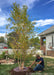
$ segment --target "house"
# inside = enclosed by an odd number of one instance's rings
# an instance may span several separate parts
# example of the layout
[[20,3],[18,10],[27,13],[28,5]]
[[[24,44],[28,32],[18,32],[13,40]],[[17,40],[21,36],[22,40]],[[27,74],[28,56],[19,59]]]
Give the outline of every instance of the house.
[[[52,26],[48,29],[39,34],[40,38],[40,50],[43,50],[44,55],[53,56],[54,56],[54,25]],[[44,42],[46,39],[46,45]]]
[[8,47],[8,45],[4,43],[0,43],[0,49],[7,49]]

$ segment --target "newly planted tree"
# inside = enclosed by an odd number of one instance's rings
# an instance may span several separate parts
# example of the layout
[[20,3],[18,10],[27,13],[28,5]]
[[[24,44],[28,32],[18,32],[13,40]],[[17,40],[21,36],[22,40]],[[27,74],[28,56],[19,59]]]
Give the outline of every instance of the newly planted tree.
[[[11,45],[12,49],[16,49],[17,52],[16,52],[16,54],[18,57],[19,60],[21,58],[23,61],[25,61],[27,55],[27,51],[29,47],[29,39],[32,37],[31,34],[33,34],[34,31],[34,23],[33,23],[29,20],[29,17],[27,13],[27,6],[24,5],[21,9],[19,4],[14,3],[12,7],[12,10],[11,10],[10,17],[8,18],[8,20],[10,22],[10,25],[8,25],[10,28],[15,34],[14,36],[11,36],[12,40],[11,42],[8,43]],[[9,36],[10,39],[10,36]],[[19,52],[21,52],[19,53]],[[21,55],[19,56],[19,55]],[[21,54],[20,54],[21,53]],[[21,56],[21,57],[20,56]]]

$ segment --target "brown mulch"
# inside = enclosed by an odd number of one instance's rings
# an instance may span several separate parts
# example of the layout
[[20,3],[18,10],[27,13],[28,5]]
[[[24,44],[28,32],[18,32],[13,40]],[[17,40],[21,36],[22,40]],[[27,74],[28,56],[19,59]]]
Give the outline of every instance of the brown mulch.
[[[2,59],[1,61],[0,59],[0,63],[7,63],[7,60],[6,59]],[[15,61],[13,59],[9,59],[8,62],[11,63]]]
[[33,74],[33,69],[31,68],[29,68],[29,71],[25,72],[17,72],[12,69],[11,72],[10,70],[11,75],[31,75],[32,72]]

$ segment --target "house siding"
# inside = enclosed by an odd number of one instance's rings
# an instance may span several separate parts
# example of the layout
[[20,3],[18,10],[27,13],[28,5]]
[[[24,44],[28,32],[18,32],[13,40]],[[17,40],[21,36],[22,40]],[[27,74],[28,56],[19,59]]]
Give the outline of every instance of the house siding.
[[46,38],[46,50],[50,50],[49,48],[49,44],[50,42],[52,47],[52,36],[51,35],[47,35]]
[[[53,46],[54,47],[54,33],[46,36],[46,55],[48,55],[48,56],[54,56],[54,49],[53,50],[48,47]],[[52,36],[53,36],[53,43],[52,43]],[[52,45],[53,44],[53,45]]]
[[46,50],[52,50],[48,47],[52,46],[52,35],[53,37],[53,47],[54,45],[54,34],[49,34],[51,35],[47,35],[46,38]]

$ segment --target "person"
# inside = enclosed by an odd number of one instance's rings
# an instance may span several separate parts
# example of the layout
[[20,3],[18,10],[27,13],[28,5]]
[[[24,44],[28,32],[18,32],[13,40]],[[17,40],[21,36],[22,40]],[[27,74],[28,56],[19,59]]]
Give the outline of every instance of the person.
[[30,69],[36,62],[36,65],[34,69],[32,70],[35,71],[41,71],[39,72],[43,71],[44,67],[44,60],[41,56],[40,58],[40,55],[36,55],[36,59],[37,58],[29,67]]

